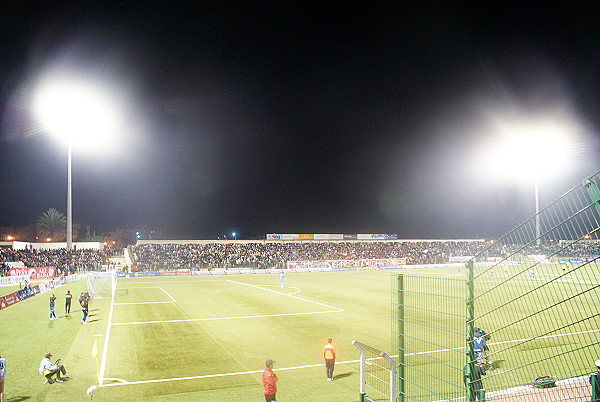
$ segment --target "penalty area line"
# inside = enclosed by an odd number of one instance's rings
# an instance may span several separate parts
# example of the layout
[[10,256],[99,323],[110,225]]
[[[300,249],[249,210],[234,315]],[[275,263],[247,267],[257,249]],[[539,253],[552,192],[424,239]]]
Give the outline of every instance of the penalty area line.
[[[191,380],[211,378],[226,377],[241,375],[264,373],[264,369],[260,370],[255,370],[242,372],[224,373],[182,377],[168,378],[150,380],[128,381],[118,378],[111,379],[120,382],[98,385],[101,387],[110,387],[128,385],[146,384],[155,383],[176,381]],[[293,370],[310,368],[321,367],[325,366],[324,362],[323,363],[315,364],[290,367],[278,368],[277,371]],[[340,364],[357,363],[361,360],[352,360],[348,361],[336,362],[336,365]]]
[[172,301],[176,303],[176,300],[165,290],[160,286],[159,285],[159,289],[161,289]]
[[156,304],[167,304],[174,303],[174,301],[155,301],[153,302],[127,302],[115,303],[115,305],[137,305]]
[[315,304],[329,308],[334,309],[341,312],[345,312],[346,310],[333,306],[307,299],[296,296],[289,294],[273,290],[262,287],[249,284],[232,280],[226,280],[229,282],[235,283],[241,285],[251,287],[262,290],[270,292],[289,297],[297,299],[303,301]]
[[[108,387],[145,384],[189,380],[224,377],[262,373],[264,369],[241,372],[215,374],[181,377],[134,381],[129,382],[123,379],[117,378],[104,378],[104,380],[109,380],[118,381],[118,382],[107,384],[100,383],[98,387]],[[436,350],[408,353],[403,354],[406,356],[453,351],[457,351],[465,347],[459,347],[457,348],[452,348]],[[325,366],[324,362],[317,364],[278,368],[277,371],[294,370],[319,367]],[[600,330],[592,330],[586,331],[566,334],[554,335],[555,336],[566,336],[600,332]],[[358,360],[352,360],[336,362],[336,365],[343,364],[357,363],[361,361],[357,359]],[[495,344],[515,342],[521,341],[523,340],[513,340],[509,341],[497,342]],[[382,357],[367,358],[368,361],[382,359]],[[399,355],[392,355],[389,357],[396,357]],[[546,336],[550,337],[554,336]]]
[[111,326],[128,325],[152,324],[163,323],[190,322],[199,321],[207,321],[230,320],[241,319],[258,318],[275,317],[286,316],[309,315],[316,314],[333,313],[337,313],[341,311],[337,310],[330,310],[328,311],[304,312],[261,315],[260,315],[229,317],[203,318],[188,319],[170,320],[145,321],[139,322],[131,322],[111,323]]
[[[296,289],[296,291],[292,293],[288,293],[285,295],[294,295],[301,292],[301,289],[297,287],[289,286],[285,286],[285,288]],[[260,286],[271,287],[275,287],[279,288],[282,286],[278,285],[262,285]]]

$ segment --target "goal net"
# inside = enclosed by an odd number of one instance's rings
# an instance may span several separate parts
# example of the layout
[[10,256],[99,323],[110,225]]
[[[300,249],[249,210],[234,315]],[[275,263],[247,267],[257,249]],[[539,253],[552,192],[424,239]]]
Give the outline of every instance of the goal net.
[[396,389],[396,362],[385,352],[355,340],[351,342],[360,352],[360,402],[387,401],[395,402],[397,400]]
[[113,294],[114,290],[116,286],[116,276],[114,270],[110,271],[103,272],[91,271],[86,272],[86,283],[88,291],[93,298],[98,299],[107,298],[111,298]]

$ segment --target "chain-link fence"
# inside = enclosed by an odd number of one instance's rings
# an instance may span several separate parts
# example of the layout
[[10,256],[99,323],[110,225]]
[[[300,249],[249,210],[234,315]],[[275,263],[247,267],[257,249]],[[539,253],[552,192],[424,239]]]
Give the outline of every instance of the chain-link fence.
[[[424,401],[461,399],[475,400],[484,388],[487,400],[542,400],[546,401],[571,400],[589,400],[591,392],[588,379],[600,354],[600,318],[596,306],[600,297],[600,192],[598,188],[599,172],[577,185],[530,219],[522,223],[486,248],[466,264],[466,281],[430,277],[398,276],[395,293],[399,379],[399,398]],[[533,388],[534,379],[545,376],[551,377],[550,388]]]

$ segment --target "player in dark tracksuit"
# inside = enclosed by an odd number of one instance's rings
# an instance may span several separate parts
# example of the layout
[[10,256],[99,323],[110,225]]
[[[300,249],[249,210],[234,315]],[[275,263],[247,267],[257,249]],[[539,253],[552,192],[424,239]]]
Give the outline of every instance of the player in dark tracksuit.
[[480,391],[483,390],[482,376],[487,374],[481,363],[475,363],[471,375],[471,377],[467,376],[467,366],[465,366],[463,370],[464,372],[463,380],[466,387],[470,389],[471,396],[472,400],[486,400],[480,398],[485,396],[483,396]]
[[82,293],[79,299],[79,303],[80,303],[83,315],[82,321],[80,321],[84,324],[85,324],[87,319],[88,313],[88,298],[84,295],[86,294]]
[[70,311],[72,299],[72,295],[70,292],[70,290],[69,289],[65,295],[65,313],[66,315],[70,314]]

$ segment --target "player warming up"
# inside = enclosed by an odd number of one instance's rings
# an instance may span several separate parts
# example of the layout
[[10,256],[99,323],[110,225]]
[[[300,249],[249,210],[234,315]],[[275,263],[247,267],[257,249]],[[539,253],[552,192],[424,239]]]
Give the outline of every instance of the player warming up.
[[83,312],[83,317],[81,321],[84,325],[86,323],[88,314],[88,299],[86,295],[82,292],[80,299],[79,297],[79,302],[81,306],[82,314]]
[[280,279],[280,287],[283,288],[285,287],[284,284],[286,278],[285,277],[282,271],[280,274],[279,281]]
[[56,298],[54,294],[52,294],[49,300],[49,304],[50,312],[49,316],[50,320],[58,319],[55,313],[55,302]]
[[69,315],[70,313],[72,299],[72,295],[70,292],[70,290],[69,289],[65,295],[65,315]]

